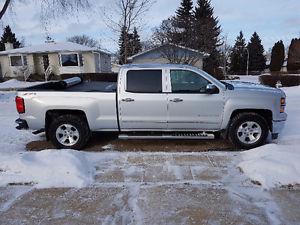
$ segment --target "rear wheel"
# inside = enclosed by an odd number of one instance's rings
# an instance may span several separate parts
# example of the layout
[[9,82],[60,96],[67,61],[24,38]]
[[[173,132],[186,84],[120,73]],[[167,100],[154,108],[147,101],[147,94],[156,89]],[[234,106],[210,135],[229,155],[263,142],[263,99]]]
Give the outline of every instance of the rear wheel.
[[229,127],[229,138],[232,143],[239,148],[245,149],[249,149],[257,147],[263,145],[266,141],[269,131],[268,125],[266,121],[263,117],[258,114],[254,113],[241,113],[233,118]]
[[51,141],[57,148],[62,149],[60,148],[69,149],[76,149],[78,150],[83,148],[87,143],[90,137],[90,131],[88,125],[85,120],[85,119],[79,116],[73,115],[63,115],[53,120],[49,127],[48,134]]

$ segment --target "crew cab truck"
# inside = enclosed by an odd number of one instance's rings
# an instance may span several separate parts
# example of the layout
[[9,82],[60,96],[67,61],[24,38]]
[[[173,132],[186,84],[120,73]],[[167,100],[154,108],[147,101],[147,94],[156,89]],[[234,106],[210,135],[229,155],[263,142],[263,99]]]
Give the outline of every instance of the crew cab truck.
[[20,118],[16,121],[19,129],[27,129],[36,130],[35,133],[46,131],[46,136],[58,148],[64,148],[81,149],[87,144],[92,132],[118,132],[121,139],[212,139],[218,136],[227,138],[236,146],[243,149],[250,149],[261,145],[265,143],[270,133],[273,139],[277,138],[287,118],[285,111],[286,101],[286,95],[282,90],[257,84],[234,81],[220,81],[203,71],[187,65],[158,65],[126,65],[121,68],[116,82],[85,82],[76,77],[59,82],[51,82],[17,91],[16,103]]

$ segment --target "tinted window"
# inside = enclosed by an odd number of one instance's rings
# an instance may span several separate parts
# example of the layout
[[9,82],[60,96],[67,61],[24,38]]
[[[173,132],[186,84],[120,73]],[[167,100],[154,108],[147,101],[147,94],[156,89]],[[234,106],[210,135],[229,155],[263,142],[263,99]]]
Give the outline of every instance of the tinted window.
[[126,91],[130,92],[143,93],[162,93],[162,71],[160,70],[138,70],[136,71],[132,70],[127,72],[127,87]]
[[208,81],[200,75],[191,71],[183,70],[171,70],[171,78],[172,92],[175,93],[205,93],[206,91],[206,86],[211,83]]

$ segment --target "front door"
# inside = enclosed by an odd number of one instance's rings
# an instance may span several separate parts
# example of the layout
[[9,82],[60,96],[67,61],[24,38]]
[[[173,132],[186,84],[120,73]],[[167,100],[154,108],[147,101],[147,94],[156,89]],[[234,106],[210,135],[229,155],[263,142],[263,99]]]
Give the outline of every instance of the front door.
[[168,129],[173,130],[193,131],[202,130],[218,130],[221,126],[224,103],[222,92],[214,94],[206,94],[206,86],[211,83],[200,74],[187,70],[170,70],[171,93],[168,94]]
[[101,71],[101,65],[100,54],[98,53],[94,53],[95,63],[95,69],[96,73],[102,72]]
[[46,71],[48,69],[49,65],[49,56],[47,55],[42,55],[43,65],[44,71]]
[[125,79],[122,84],[124,87],[119,98],[119,112],[120,124],[122,131],[140,131],[144,130],[149,131],[165,130],[167,127],[167,94],[163,92],[163,75],[162,70],[129,70],[126,74]]

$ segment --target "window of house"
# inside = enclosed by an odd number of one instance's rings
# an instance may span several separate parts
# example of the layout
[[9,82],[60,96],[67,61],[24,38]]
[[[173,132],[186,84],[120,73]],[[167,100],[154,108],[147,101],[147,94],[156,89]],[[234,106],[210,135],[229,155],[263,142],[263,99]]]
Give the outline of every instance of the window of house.
[[211,83],[200,75],[194,72],[186,70],[171,70],[170,75],[171,73],[171,79],[172,93],[205,93],[206,91],[206,86]]
[[128,92],[141,93],[162,93],[162,71],[160,70],[131,70],[127,72],[127,86],[126,91]]
[[11,66],[23,66],[22,56],[20,55],[18,56],[10,56]]
[[75,66],[79,66],[78,61],[78,54],[61,54],[61,65],[64,67]]

